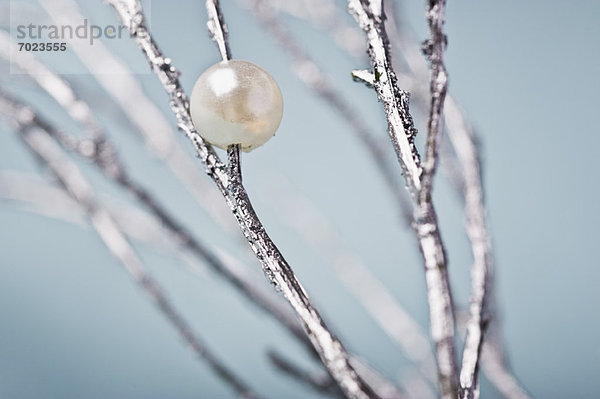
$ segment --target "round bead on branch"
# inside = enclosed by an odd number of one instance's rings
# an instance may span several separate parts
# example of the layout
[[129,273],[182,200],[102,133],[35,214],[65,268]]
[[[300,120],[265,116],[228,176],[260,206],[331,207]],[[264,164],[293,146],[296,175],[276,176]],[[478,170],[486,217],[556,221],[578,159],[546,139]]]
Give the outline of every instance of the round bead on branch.
[[217,63],[209,68],[199,77],[194,86],[190,100],[190,109],[193,122],[201,136],[212,145],[225,149],[234,144],[239,144],[243,151],[248,152],[262,145],[273,136],[281,121],[283,109],[283,102],[281,92],[273,77],[262,68],[248,61],[236,60],[230,60]]

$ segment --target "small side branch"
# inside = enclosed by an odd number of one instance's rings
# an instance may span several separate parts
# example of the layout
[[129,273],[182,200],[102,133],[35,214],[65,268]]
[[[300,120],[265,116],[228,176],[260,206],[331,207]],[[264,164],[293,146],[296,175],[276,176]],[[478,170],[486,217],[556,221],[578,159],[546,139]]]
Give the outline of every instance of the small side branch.
[[372,88],[375,84],[375,77],[374,73],[369,70],[353,70],[352,72],[351,70],[351,75],[354,81],[362,83],[364,83],[367,87]]
[[267,354],[271,362],[278,370],[304,385],[319,393],[336,397],[344,397],[343,394],[335,384],[332,384],[332,381],[329,375],[324,373],[312,373],[302,369],[292,361],[287,359],[276,351],[271,350]]
[[349,9],[361,27],[366,33],[368,38],[369,54],[373,64],[373,84],[384,107],[388,121],[388,131],[397,155],[410,194],[416,199],[421,185],[420,179],[421,171],[420,161],[414,142],[416,131],[408,108],[409,98],[408,93],[397,88],[395,75],[392,68],[388,50],[389,44],[384,29],[384,21],[381,12],[381,1],[349,0]]
[[219,0],[206,0],[206,7],[208,16],[207,27],[214,41],[216,42],[223,61],[231,60],[231,53],[228,41],[228,31],[222,13],[220,9]]

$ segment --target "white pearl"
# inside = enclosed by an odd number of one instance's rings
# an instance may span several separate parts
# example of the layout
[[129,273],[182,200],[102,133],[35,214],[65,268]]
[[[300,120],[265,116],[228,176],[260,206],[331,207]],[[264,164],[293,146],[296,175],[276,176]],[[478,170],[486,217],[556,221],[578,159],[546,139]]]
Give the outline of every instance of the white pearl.
[[224,149],[233,144],[240,144],[242,150],[247,152],[263,144],[273,136],[281,121],[283,109],[283,102],[280,89],[271,75],[258,66],[250,62],[239,60],[231,60],[218,63],[210,67],[199,77],[194,86],[190,100],[190,107],[192,120],[200,135],[211,144]]

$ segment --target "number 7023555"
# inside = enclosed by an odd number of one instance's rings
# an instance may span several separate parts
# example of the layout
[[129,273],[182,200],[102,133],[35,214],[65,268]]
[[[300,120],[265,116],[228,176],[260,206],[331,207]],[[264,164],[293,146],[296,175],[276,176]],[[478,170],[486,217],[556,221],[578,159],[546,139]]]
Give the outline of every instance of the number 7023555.
[[18,43],[19,47],[19,51],[66,51],[68,45],[64,42],[57,43],[59,42],[52,43],[50,42],[46,42],[36,43],[38,42],[31,43],[21,42]]

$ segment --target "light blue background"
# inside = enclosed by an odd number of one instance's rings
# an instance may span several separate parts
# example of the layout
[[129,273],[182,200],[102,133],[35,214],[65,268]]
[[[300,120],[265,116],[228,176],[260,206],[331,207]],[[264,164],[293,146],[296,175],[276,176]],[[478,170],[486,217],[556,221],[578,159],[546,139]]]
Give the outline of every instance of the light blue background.
[[[600,396],[600,350],[598,229],[600,223],[597,154],[600,143],[598,127],[600,1],[572,1],[495,2],[449,1],[447,13],[448,63],[451,91],[466,110],[483,140],[485,182],[497,262],[498,294],[508,351],[515,372],[534,396],[542,398],[588,398]],[[14,203],[0,203],[0,397],[4,399],[70,398],[219,398],[233,396],[190,352],[107,251],[93,231],[16,209]],[[291,71],[288,58],[237,1],[223,1],[233,56],[258,63],[276,76],[285,97],[285,117],[276,138],[260,149],[243,157],[245,181],[256,210],[315,302],[347,345],[392,379],[406,363],[401,353],[345,290],[324,260],[285,225],[271,209],[279,198],[267,195],[275,171],[284,174],[299,192],[310,198],[418,321],[427,326],[427,310],[421,261],[410,230],[399,228],[397,213],[379,174],[342,119],[304,88]],[[274,399],[318,397],[275,372],[264,357],[266,348],[276,348],[310,365],[302,351],[272,320],[257,312],[209,272],[197,279],[171,256],[138,245],[141,256],[212,349],[259,392]],[[258,265],[234,240],[228,239],[159,162],[151,158],[120,113],[89,75],[70,75],[73,85],[94,107],[137,178],[141,179],[204,240],[243,255],[250,271],[257,273]],[[152,1],[152,31],[161,48],[183,73],[181,80],[188,93],[196,77],[219,57],[206,33],[203,1]],[[342,54],[324,33],[290,17],[286,21],[350,101],[361,109],[365,122],[385,137],[384,117],[373,92],[350,80],[349,70],[362,66]],[[468,301],[470,252],[462,227],[461,208],[442,172],[436,181],[435,196],[450,259],[451,278],[457,303],[464,307]],[[9,76],[3,63],[2,85],[34,104],[56,123],[74,129],[64,112],[23,78]],[[0,127],[0,168],[38,173],[38,168],[5,124]],[[173,123],[164,93],[152,74],[139,76],[147,93]],[[412,1],[405,14],[421,39],[427,37],[422,2]],[[100,22],[115,23],[116,15],[102,2],[84,2],[83,10]],[[136,69],[146,63],[132,42],[109,43]],[[99,190],[131,201],[86,165],[84,169]],[[497,397],[495,392],[484,380],[483,397]],[[59,69],[61,62],[77,62],[73,56],[53,59]],[[8,3],[2,2],[3,19]]]

